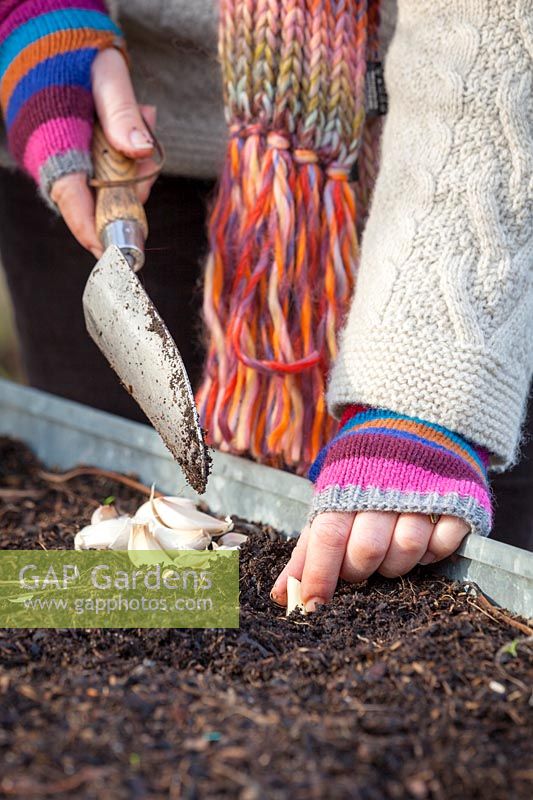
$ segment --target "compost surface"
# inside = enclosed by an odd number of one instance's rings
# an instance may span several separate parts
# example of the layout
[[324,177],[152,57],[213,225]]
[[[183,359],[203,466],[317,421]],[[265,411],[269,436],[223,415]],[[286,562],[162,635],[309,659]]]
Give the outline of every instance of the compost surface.
[[[279,538],[274,531],[247,526],[250,537],[241,554],[241,626],[239,630],[165,630],[135,631],[64,630],[0,631],[0,796],[27,798],[227,798],[327,798],[445,800],[477,798],[531,799],[533,783],[533,646],[506,618],[497,619],[465,588],[423,572],[395,582],[376,578],[356,587],[341,585],[332,604],[310,617],[287,618],[268,598],[271,585],[294,545]],[[121,511],[134,511],[143,496],[103,476],[83,476],[58,484],[41,475],[39,464],[23,446],[0,438],[0,548],[72,548],[73,536],[101,500],[113,494]]]

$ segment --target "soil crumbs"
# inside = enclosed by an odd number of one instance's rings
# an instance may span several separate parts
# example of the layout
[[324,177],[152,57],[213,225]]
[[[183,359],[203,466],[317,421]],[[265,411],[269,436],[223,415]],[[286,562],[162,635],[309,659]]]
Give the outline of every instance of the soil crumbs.
[[[25,798],[239,798],[245,800],[264,798],[327,798],[445,800],[472,798],[531,798],[533,785],[533,643],[504,619],[496,619],[463,587],[422,571],[402,580],[373,579],[360,586],[340,585],[332,605],[309,617],[287,618],[269,599],[270,586],[294,547],[269,529],[248,526],[254,530],[241,554],[241,626],[239,630],[0,630],[0,796]],[[96,503],[113,494],[121,511],[134,511],[142,495],[100,476],[80,477],[60,484],[43,479],[38,462],[23,445],[0,439],[0,548],[71,548],[75,530],[87,522]]]

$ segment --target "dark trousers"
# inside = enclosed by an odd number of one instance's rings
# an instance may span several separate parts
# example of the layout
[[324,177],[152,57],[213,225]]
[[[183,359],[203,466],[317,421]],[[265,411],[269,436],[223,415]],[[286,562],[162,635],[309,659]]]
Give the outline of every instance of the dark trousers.
[[[83,287],[95,260],[77,244],[60,219],[47,209],[37,195],[34,187],[23,175],[2,169],[0,173],[0,251],[14,305],[24,367],[30,384],[46,391],[133,419],[145,421],[144,415],[124,390],[85,330],[81,306]],[[150,234],[147,245],[147,260],[140,277],[178,345],[193,384],[199,380],[202,360],[200,318],[201,294],[199,284],[200,266],[206,251],[205,221],[207,200],[213,184],[182,178],[162,177],[156,182],[147,206]],[[520,464],[509,472],[492,478],[495,501],[494,538],[533,550],[533,403],[530,403],[527,439]]]

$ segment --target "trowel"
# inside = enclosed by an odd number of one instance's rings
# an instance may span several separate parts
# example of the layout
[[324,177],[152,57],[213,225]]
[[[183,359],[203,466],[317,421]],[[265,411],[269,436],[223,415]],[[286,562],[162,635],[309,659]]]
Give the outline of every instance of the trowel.
[[144,243],[149,232],[145,212],[135,193],[136,163],[111,147],[97,123],[94,134],[93,148],[96,194],[96,228],[105,251],[90,274],[83,295],[83,308],[88,332],[120,379],[123,385],[140,406],[181,468],[189,484],[199,493],[205,492],[209,472],[210,460],[200,425],[191,385],[178,349],[161,317],[140,282],[136,274],[144,265]]

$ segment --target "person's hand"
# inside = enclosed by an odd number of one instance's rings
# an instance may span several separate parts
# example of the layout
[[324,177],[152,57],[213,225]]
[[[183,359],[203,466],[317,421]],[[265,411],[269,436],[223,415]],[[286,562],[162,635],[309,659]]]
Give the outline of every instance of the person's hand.
[[[147,175],[155,169],[155,163],[151,157],[153,153],[153,142],[140,114],[143,114],[151,128],[155,127],[156,109],[152,106],[139,106],[136,101],[128,69],[125,60],[118,50],[111,48],[102,51],[96,56],[92,68],[92,86],[96,112],[105,134],[111,145],[127,156],[138,160],[138,175]],[[80,244],[99,258],[103,251],[96,232],[94,215],[95,209],[93,192],[88,185],[86,173],[73,173],[58,179],[52,187],[51,198],[58,207],[66,224]],[[153,182],[148,180],[136,185],[136,191],[141,202],[146,202]]]
[[330,512],[317,515],[310,526],[303,530],[288,563],[275,582],[271,596],[276,603],[287,605],[287,577],[292,576],[301,580],[302,599],[308,611],[314,610],[318,604],[327,603],[333,596],[339,577],[350,582],[361,582],[376,571],[388,578],[404,575],[418,563],[427,564],[443,559],[455,551],[469,530],[468,524],[458,517],[442,515],[435,525],[426,514],[367,511],[355,513]]

